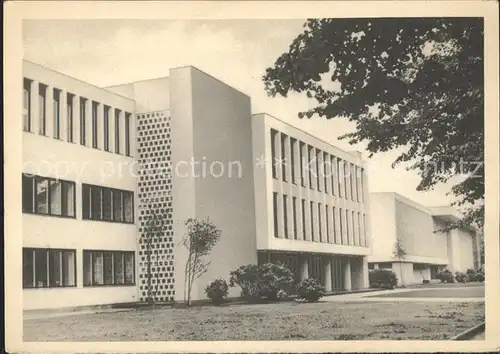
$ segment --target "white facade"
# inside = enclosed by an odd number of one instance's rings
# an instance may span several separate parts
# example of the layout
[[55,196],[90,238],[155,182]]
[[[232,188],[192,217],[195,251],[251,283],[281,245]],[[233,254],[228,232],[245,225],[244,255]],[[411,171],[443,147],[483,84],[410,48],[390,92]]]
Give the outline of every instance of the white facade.
[[[370,193],[371,207],[371,220],[373,236],[372,254],[369,258],[370,268],[391,268],[396,274],[401,284],[422,283],[423,280],[431,280],[437,272],[446,268],[453,272],[460,271],[465,272],[468,268],[479,269],[479,239],[474,229],[457,229],[446,232],[441,231],[445,226],[447,221],[451,222],[459,220],[461,216],[453,207],[424,207],[396,193]],[[407,254],[403,259],[398,259],[392,254],[398,237]]]
[[[209,271],[195,283],[192,296],[194,300],[205,298],[204,289],[209,282],[220,277],[228,280],[230,271],[247,264],[255,264],[263,260],[286,260],[295,269],[298,280],[311,275],[321,279],[328,290],[347,290],[368,287],[367,262],[371,244],[366,173],[358,154],[345,152],[267,115],[251,115],[250,97],[192,67],[172,68],[168,77],[103,88],[99,88],[24,60],[25,86],[23,148],[23,300],[25,310],[146,301],[147,295],[147,251],[143,235],[148,215],[161,211],[166,213],[166,231],[156,242],[152,258],[156,299],[163,302],[183,300],[186,251],[180,243],[186,231],[184,222],[189,218],[210,218],[223,233],[212,253]],[[321,174],[309,177],[307,169],[301,169],[299,147],[304,154],[311,153],[310,159],[318,158]],[[262,156],[268,161],[282,155],[294,164],[284,164],[285,182],[281,170],[269,163],[262,166],[257,160]],[[232,287],[230,296],[238,296],[240,290]],[[284,146],[274,132],[284,139]],[[302,218],[302,202],[306,207]]]

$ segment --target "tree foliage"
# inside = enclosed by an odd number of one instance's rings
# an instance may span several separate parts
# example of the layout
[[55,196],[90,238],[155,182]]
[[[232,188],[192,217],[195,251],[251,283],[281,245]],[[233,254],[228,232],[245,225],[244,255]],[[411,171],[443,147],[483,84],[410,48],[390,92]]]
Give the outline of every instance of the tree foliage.
[[210,262],[205,259],[219,240],[222,232],[209,219],[201,220],[193,218],[189,218],[185,223],[188,231],[182,242],[188,251],[188,256],[185,267],[185,302],[189,307],[191,304],[191,295],[194,281],[203,275],[208,269]]
[[268,68],[263,78],[268,94],[286,96],[291,92],[303,93],[317,102],[317,106],[306,112],[299,112],[299,118],[315,115],[329,119],[343,117],[355,123],[356,131],[341,136],[352,144],[366,142],[370,157],[375,153],[401,148],[402,152],[392,164],[406,163],[408,169],[417,170],[421,178],[417,190],[424,191],[455,176],[463,177],[450,189],[456,198],[455,204],[464,210],[464,217],[460,224],[482,227],[484,215],[484,99],[483,76],[483,20],[479,18],[384,18],[380,19],[310,19],[305,22],[304,31],[293,40],[288,51],[280,56],[272,67]]

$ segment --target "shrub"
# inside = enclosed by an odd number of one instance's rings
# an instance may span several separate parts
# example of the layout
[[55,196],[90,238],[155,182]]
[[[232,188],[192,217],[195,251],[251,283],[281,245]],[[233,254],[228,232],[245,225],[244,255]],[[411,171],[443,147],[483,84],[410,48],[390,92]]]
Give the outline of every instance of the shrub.
[[315,278],[309,278],[302,281],[297,288],[297,297],[300,299],[304,299],[309,302],[316,302],[325,295],[325,289]]
[[483,273],[479,272],[477,272],[475,277],[474,281],[479,282],[484,282],[485,280],[485,275]]
[[233,287],[237,285],[241,287],[241,295],[247,302],[255,302],[264,299],[275,301],[279,300],[283,293],[290,292],[294,284],[294,276],[291,270],[281,264],[266,263],[259,266],[255,265],[247,265],[239,267],[237,270],[230,272],[230,286]]
[[473,269],[467,269],[466,273],[469,279],[469,281],[478,282],[483,282],[485,279],[484,273],[477,271]]
[[224,279],[217,279],[212,282],[206,287],[205,292],[208,298],[211,299],[212,303],[217,304],[221,304],[227,296],[228,294],[229,287],[227,283]]
[[429,284],[430,282],[430,280],[428,280],[424,279],[423,282],[423,284]]
[[462,272],[456,272],[455,274],[455,278],[457,282],[464,283],[468,282],[469,280],[469,278],[467,274]]
[[446,269],[442,271],[437,274],[437,278],[443,283],[454,283],[455,281],[454,277],[452,272]]
[[374,269],[369,271],[369,282],[371,288],[380,288],[393,289],[397,284],[397,278],[396,274],[392,271],[387,269]]

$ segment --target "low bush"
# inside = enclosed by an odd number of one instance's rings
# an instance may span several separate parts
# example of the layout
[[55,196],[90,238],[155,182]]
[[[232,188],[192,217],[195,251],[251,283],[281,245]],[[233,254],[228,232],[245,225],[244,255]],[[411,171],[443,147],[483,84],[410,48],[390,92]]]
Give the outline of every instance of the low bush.
[[461,283],[465,283],[469,281],[469,278],[467,274],[463,272],[456,272],[455,274],[455,278],[457,282]]
[[443,283],[454,283],[455,281],[455,279],[452,272],[446,269],[442,271],[437,274],[437,278]]
[[485,281],[485,277],[484,273],[478,272],[477,272],[475,277],[474,280],[474,281],[479,282],[483,282]]
[[485,278],[483,273],[481,271],[477,271],[473,269],[467,269],[466,273],[469,279],[469,281],[476,282],[483,282]]
[[218,305],[222,303],[227,296],[228,294],[229,287],[226,281],[222,279],[217,279],[212,282],[206,287],[205,292],[207,296],[212,302],[213,303]]
[[280,300],[284,295],[292,290],[294,285],[294,276],[291,270],[282,264],[265,263],[259,266],[255,265],[247,265],[239,267],[237,270],[230,272],[230,286],[233,287],[237,285],[241,287],[241,296],[248,302],[259,302],[264,299],[274,301]]
[[297,286],[297,299],[304,299],[308,302],[316,302],[325,295],[325,289],[319,282],[319,281],[313,278],[309,278],[304,280]]
[[396,274],[392,271],[387,269],[374,269],[369,271],[369,282],[371,288],[377,288],[394,289],[397,285],[397,278]]

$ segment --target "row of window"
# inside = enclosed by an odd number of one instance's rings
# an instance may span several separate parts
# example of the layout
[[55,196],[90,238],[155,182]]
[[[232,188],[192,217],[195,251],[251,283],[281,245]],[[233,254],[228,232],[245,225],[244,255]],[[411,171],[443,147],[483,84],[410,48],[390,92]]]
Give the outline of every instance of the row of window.
[[[38,86],[38,112],[32,112],[32,86],[37,83],[25,78],[23,85],[23,130],[31,133],[33,129],[32,119],[38,119],[38,134],[47,136],[47,119],[53,119],[53,137],[57,139],[62,139],[61,124],[61,110],[66,109],[66,140],[69,142],[75,142],[74,132],[75,118],[79,118],[79,144],[86,145],[89,143],[87,135],[87,128],[88,120],[86,108],[91,104],[91,146],[94,148],[102,148],[106,151],[111,152],[110,134],[114,133],[114,152],[118,154],[125,153],[126,156],[131,156],[131,113],[124,112],[125,151],[123,153],[120,148],[122,123],[121,115],[122,111],[89,99],[82,97],[77,98],[76,94],[66,93],[61,90],[39,83]],[[52,104],[53,110],[53,117],[47,117],[47,104]],[[74,104],[79,104],[79,117],[75,117],[74,110]],[[61,107],[61,96],[66,94],[66,107]],[[47,96],[48,90],[53,90],[52,95],[52,102],[47,102]],[[99,146],[99,142],[100,134],[103,134],[104,141],[103,146]],[[99,121],[99,116],[98,111],[103,108],[103,115],[102,122]],[[110,127],[111,119],[114,119],[114,132],[110,132]]]
[[[76,250],[72,249],[54,249],[32,248],[23,248],[23,288],[76,287]],[[88,286],[111,285],[135,285],[135,253],[132,251],[105,251],[83,250],[83,285]]]
[[[285,194],[281,195],[275,192],[273,194],[273,205],[274,233],[275,237],[281,237],[305,240],[310,240],[316,242],[323,242],[342,245],[350,245],[367,247],[366,215],[359,212],[324,204],[297,198],[293,196],[290,203],[289,196]],[[302,230],[298,229],[299,217],[302,225]],[[291,217],[292,230],[289,229],[289,221]],[[279,222],[282,216],[282,224]]]
[[[363,173],[364,169],[320,150],[297,139],[288,136],[271,128],[272,175],[274,179],[278,179],[278,172],[281,167],[281,178],[283,182],[288,182],[287,166],[290,166],[290,173],[291,183],[296,184],[299,179],[302,187],[306,187],[307,180],[310,189],[315,190],[322,191],[327,194],[336,195],[336,190],[338,190],[339,197],[352,200],[359,203],[363,201],[364,194],[363,189]],[[337,182],[334,180],[337,175]]]
[[[51,215],[76,218],[76,190],[74,182],[51,178],[22,174],[22,208],[23,212],[45,215]],[[130,223],[134,223],[134,192],[86,184],[82,184],[82,219]]]

